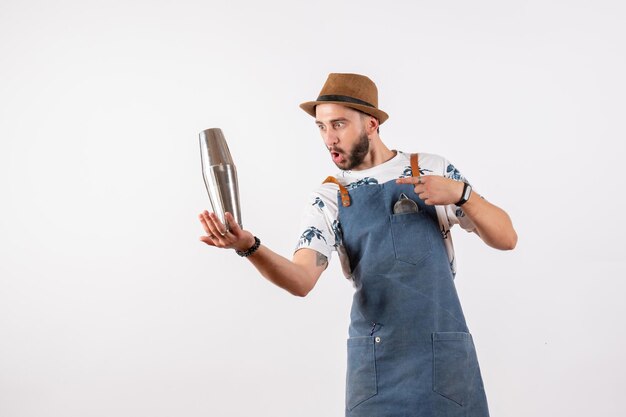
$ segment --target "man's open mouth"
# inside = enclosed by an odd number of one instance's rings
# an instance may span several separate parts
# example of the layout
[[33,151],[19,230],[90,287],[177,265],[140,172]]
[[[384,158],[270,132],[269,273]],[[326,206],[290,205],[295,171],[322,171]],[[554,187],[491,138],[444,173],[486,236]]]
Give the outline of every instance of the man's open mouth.
[[341,153],[335,151],[331,151],[331,156],[334,162],[336,163],[340,163],[344,161],[344,158]]

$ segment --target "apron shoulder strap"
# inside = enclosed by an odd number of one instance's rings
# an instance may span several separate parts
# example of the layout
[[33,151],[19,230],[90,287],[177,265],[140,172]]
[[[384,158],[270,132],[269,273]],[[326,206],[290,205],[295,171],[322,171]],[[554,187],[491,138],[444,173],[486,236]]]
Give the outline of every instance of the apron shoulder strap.
[[413,153],[410,158],[411,168],[413,177],[420,177],[420,173],[418,161],[418,155],[417,153]]
[[350,199],[349,194],[347,188],[340,183],[335,177],[331,176],[328,176],[323,182],[324,184],[329,182],[338,185],[341,197],[342,203],[343,206],[346,207],[350,206]]

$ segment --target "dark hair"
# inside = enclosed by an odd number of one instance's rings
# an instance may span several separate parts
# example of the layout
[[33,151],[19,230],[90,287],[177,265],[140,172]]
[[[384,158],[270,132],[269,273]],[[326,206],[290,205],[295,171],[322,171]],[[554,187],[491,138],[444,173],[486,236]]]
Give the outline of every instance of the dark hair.
[[[373,117],[377,119],[377,120],[379,119],[370,114],[364,112],[358,109],[354,108],[351,109],[358,111],[356,112],[359,112],[361,117]],[[379,120],[379,125],[377,129],[377,133],[380,133],[380,122]]]

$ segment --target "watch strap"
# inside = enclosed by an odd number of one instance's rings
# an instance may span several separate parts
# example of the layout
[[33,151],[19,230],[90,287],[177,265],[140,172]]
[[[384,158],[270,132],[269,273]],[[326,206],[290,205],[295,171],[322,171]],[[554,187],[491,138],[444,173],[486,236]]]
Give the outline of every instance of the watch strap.
[[455,205],[457,206],[461,206],[468,201],[471,195],[472,189],[471,185],[467,182],[464,182],[464,185],[461,198]]

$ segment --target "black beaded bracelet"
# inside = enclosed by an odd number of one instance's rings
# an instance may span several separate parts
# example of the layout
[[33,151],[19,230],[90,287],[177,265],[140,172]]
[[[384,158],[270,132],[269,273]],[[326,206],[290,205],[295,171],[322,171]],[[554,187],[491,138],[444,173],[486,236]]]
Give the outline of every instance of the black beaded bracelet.
[[255,236],[254,237],[255,241],[254,245],[247,250],[246,251],[242,251],[236,250],[236,252],[239,256],[243,257],[247,257],[253,254],[260,246],[261,242],[259,238]]

